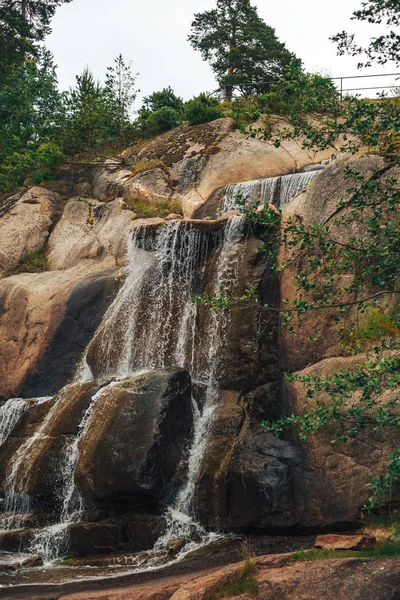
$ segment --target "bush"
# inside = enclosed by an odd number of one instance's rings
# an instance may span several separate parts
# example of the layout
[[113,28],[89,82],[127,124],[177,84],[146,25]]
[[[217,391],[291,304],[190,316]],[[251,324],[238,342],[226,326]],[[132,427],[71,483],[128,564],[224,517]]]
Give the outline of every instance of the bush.
[[187,102],[185,106],[185,116],[190,125],[201,124],[210,122],[223,116],[222,108],[220,102],[215,98],[210,97],[205,94],[200,94],[200,95]]
[[175,94],[172,88],[168,87],[158,92],[155,92],[149,96],[144,98],[143,104],[139,112],[139,117],[137,122],[139,127],[146,136],[153,136],[171,130],[180,124],[183,120],[184,104],[182,99]]
[[59,146],[53,142],[49,142],[40,145],[36,153],[36,160],[35,171],[33,175],[35,183],[40,183],[43,181],[48,181],[52,179],[57,172],[60,166],[65,158]]
[[298,71],[289,80],[282,79],[271,86],[271,91],[265,94],[258,96],[258,106],[263,113],[283,114],[284,115],[296,113],[309,113],[316,112],[325,114],[335,110],[338,97],[338,92],[333,82],[330,78],[315,74],[308,74]]
[[157,135],[168,131],[178,126],[182,121],[182,117],[175,109],[168,107],[164,107],[149,114],[145,124],[145,132],[149,135]]

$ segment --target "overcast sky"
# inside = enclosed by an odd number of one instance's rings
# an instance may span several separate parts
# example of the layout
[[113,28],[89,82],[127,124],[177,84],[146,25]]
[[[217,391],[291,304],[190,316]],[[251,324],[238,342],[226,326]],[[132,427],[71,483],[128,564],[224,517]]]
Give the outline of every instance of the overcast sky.
[[[106,68],[119,53],[132,62],[134,71],[139,72],[138,85],[142,93],[146,95],[169,85],[185,100],[203,91],[213,91],[216,87],[211,69],[191,47],[187,41],[193,14],[214,7],[215,0],[75,0],[59,8],[53,23],[53,31],[46,44],[54,53],[58,69],[60,88],[65,89],[74,83],[75,76],[88,64],[98,79],[103,80]],[[357,59],[336,56],[336,48],[328,38],[342,29],[358,33],[365,39],[371,34],[377,34],[376,26],[370,26],[350,21],[351,12],[360,6],[362,0],[253,0],[264,20],[276,29],[277,36],[303,60],[307,71],[319,70],[334,77],[357,74]],[[376,66],[366,72],[375,73],[384,72],[383,67]],[[386,68],[386,73],[397,72],[393,65]],[[383,85],[382,78],[367,85]],[[359,81],[351,80],[352,87],[359,87]]]

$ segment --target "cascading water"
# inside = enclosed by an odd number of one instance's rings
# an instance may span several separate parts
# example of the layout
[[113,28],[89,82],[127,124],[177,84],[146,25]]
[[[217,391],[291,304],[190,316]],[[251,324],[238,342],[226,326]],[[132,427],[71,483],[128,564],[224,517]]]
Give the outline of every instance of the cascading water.
[[26,410],[27,406],[26,400],[18,398],[8,400],[0,409],[0,447],[6,442],[11,432]]
[[145,228],[134,234],[130,240],[128,249],[129,267],[127,279],[117,298],[104,319],[97,336],[96,361],[96,372],[117,377],[121,379],[130,375],[168,366],[181,366],[193,371],[195,352],[195,333],[197,309],[192,300],[193,296],[198,295],[201,291],[203,269],[208,250],[209,238],[191,224],[172,222],[162,226],[153,237],[147,236]]
[[[218,538],[218,534],[206,532],[204,528],[196,520],[193,504],[196,486],[207,442],[210,426],[218,402],[218,373],[220,369],[220,363],[219,356],[229,321],[229,313],[212,307],[210,311],[210,320],[207,339],[203,342],[207,350],[202,373],[195,373],[196,376],[205,380],[206,388],[205,402],[201,409],[193,400],[194,426],[194,434],[188,461],[188,471],[186,484],[181,488],[175,501],[169,508],[167,512],[167,529],[165,535],[160,538],[156,544],[155,549],[161,549],[167,546],[169,542],[175,538],[190,540],[183,550],[185,554],[195,548],[200,538],[204,545]],[[212,295],[217,298],[221,293],[233,295],[237,284],[240,253],[240,244],[244,234],[244,216],[235,216],[230,218],[224,230],[219,254],[215,271],[216,275],[213,285]]]
[[225,191],[220,211],[220,215],[231,210],[240,210],[244,205],[248,208],[253,206],[258,202],[261,204],[271,204],[276,206],[281,210],[290,203],[293,198],[317,176],[321,172],[317,171],[310,171],[310,172],[294,174],[271,178],[250,181],[228,186]]

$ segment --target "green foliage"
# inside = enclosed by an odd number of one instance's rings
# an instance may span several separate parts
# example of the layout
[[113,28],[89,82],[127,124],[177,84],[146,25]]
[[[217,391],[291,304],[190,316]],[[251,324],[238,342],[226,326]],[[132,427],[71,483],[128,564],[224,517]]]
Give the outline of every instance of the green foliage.
[[291,562],[307,561],[314,560],[338,559],[353,558],[387,558],[400,556],[400,542],[395,543],[387,543],[378,545],[374,548],[367,549],[356,551],[337,551],[315,550],[307,551],[301,550],[293,553],[290,559]]
[[182,98],[178,97],[170,87],[154,93],[149,96],[144,98],[142,107],[139,111],[138,123],[145,136],[151,136],[166,132],[176,127],[183,121],[184,113],[184,104]]
[[182,120],[182,116],[174,109],[170,107],[163,107],[149,114],[146,120],[145,129],[147,135],[157,135],[168,131],[178,126]]
[[190,125],[202,124],[210,122],[219,118],[222,116],[222,109],[219,101],[215,98],[210,97],[205,94],[200,94],[200,95],[187,102],[185,106],[185,116]]
[[51,180],[57,172],[65,157],[59,146],[53,142],[47,142],[40,145],[36,152],[36,159],[35,170],[33,175],[35,183],[40,183]]
[[[303,147],[309,149],[327,149],[342,138],[341,152],[357,153],[361,150],[381,154],[384,160],[382,166],[363,174],[348,166],[345,171],[348,188],[328,220],[305,225],[300,217],[287,218],[279,229],[269,211],[249,210],[247,220],[264,234],[264,245],[259,249],[275,260],[277,273],[295,265],[294,287],[295,299],[282,299],[283,309],[275,305],[263,307],[273,324],[278,315],[291,334],[301,327],[303,319],[312,312],[327,314],[345,342],[351,342],[349,350],[355,352],[365,349],[368,341],[369,352],[350,369],[320,377],[309,374],[301,376],[288,376],[288,381],[296,381],[309,401],[307,410],[301,414],[285,416],[275,422],[263,422],[264,430],[283,436],[287,430],[305,440],[324,429],[328,430],[332,443],[361,439],[383,444],[382,451],[387,453],[387,470],[369,481],[370,497],[366,508],[371,510],[391,504],[392,492],[397,490],[400,482],[400,451],[396,450],[400,437],[400,342],[398,334],[398,314],[400,238],[400,190],[398,184],[398,170],[400,166],[400,104],[397,99],[379,99],[375,101],[352,98],[341,101],[329,83],[318,76],[305,76],[301,74],[292,82],[280,82],[262,99],[265,109],[286,111],[292,104],[294,109],[288,111],[289,126],[277,132],[265,127],[250,131],[250,135],[272,140],[277,147],[286,139],[301,139]],[[371,8],[371,23],[386,19],[398,25],[397,1],[366,1],[355,17],[365,21]],[[257,299],[248,294],[241,299],[218,298],[205,301],[211,305],[224,307]],[[373,53],[381,52],[381,63],[388,58],[386,41],[382,46],[372,43],[369,50]],[[400,50],[395,40],[391,47],[397,63],[400,59]],[[309,111],[326,113],[324,118],[310,120]],[[317,336],[310,335],[309,341],[319,341]],[[375,304],[378,299],[385,301],[384,306]]]
[[228,579],[224,584],[215,589],[208,595],[207,600],[219,600],[223,598],[235,597],[241,594],[247,594],[256,595],[258,591],[258,585],[254,576],[256,569],[256,564],[254,560],[249,557],[245,562],[243,567],[239,570],[237,574]]
[[54,16],[57,8],[61,5],[73,1],[71,0],[2,0],[3,5],[7,11],[18,11],[22,17],[30,26],[36,41],[41,41],[51,32],[50,24],[51,20]]
[[383,338],[400,338],[400,310],[398,306],[382,306],[376,302],[366,306],[364,311],[360,313],[356,322],[352,322],[343,327],[341,336],[344,347],[353,351],[358,352],[369,349],[373,343],[378,341]]
[[17,9],[3,3],[0,7],[0,55],[2,59],[0,62],[0,88],[5,84],[15,68],[19,67],[27,57],[33,57],[36,53],[36,49],[33,42],[33,33],[29,24]]
[[37,273],[47,271],[48,269],[46,253],[44,247],[41,250],[28,254],[23,260],[10,274],[29,273]]
[[331,114],[335,111],[338,98],[338,94],[333,82],[330,78],[317,74],[308,74],[296,68],[287,68],[287,79],[282,79],[271,86],[271,90],[266,94],[262,95],[258,98],[258,104],[262,113],[267,113],[289,115],[308,114],[314,112],[325,114]]
[[94,150],[105,142],[108,137],[108,128],[112,123],[112,110],[107,101],[107,94],[98,81],[96,82],[91,71],[86,67],[82,74],[76,77],[76,85],[65,97],[65,104],[66,108],[65,123],[62,129],[63,143],[67,153],[74,154],[85,152],[91,154]]
[[372,24],[380,24],[384,23],[385,27],[384,33],[370,40],[367,46],[357,44],[354,35],[343,31],[332,38],[338,45],[338,51],[339,55],[349,54],[353,56],[365,56],[365,62],[359,64],[359,67],[368,67],[375,63],[382,65],[392,61],[396,63],[398,67],[400,63],[400,36],[395,27],[400,26],[400,14],[398,0],[365,0],[362,4],[362,8],[353,13],[353,20],[363,21]]
[[268,91],[268,82],[275,81],[285,76],[285,67],[293,62],[300,68],[301,62],[278,39],[273,28],[265,24],[258,14],[257,9],[250,4],[250,0],[216,0],[216,8],[195,15],[189,40],[192,46],[201,53],[203,60],[208,61],[217,78],[218,83],[225,88],[225,94],[228,99],[232,97],[232,85],[237,85],[246,93]]
[[[325,114],[331,116],[337,112],[338,100],[338,93],[331,79],[318,74],[308,74],[290,65],[287,70],[287,79],[282,79],[271,85],[268,93],[240,98],[234,98],[232,102],[222,105],[233,119],[238,127],[243,129],[263,115],[283,115],[291,117],[293,121],[298,121],[300,115],[307,115],[311,113]],[[272,135],[271,129],[267,131],[263,127],[262,132],[265,137]]]
[[114,59],[114,65],[107,68],[105,87],[105,91],[109,101],[117,136],[118,136],[119,146],[122,147],[130,130],[130,115],[132,107],[137,95],[137,91],[135,87],[138,74],[132,75],[131,63],[126,63],[121,53],[120,54]]
[[182,208],[180,204],[176,202],[162,201],[151,201],[146,198],[139,197],[132,199],[125,199],[128,205],[138,218],[153,218],[155,217],[164,218],[172,213],[178,214],[182,214]]

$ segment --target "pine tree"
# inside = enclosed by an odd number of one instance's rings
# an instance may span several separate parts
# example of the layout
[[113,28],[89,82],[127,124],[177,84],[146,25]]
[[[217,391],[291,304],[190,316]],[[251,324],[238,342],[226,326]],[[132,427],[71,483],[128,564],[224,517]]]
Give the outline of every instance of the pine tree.
[[35,39],[39,41],[43,40],[51,31],[50,26],[51,19],[54,17],[56,10],[62,4],[71,2],[73,0],[1,0],[1,6],[8,10],[17,12],[28,22],[34,33]]
[[110,105],[108,95],[104,87],[95,79],[90,69],[86,67],[81,75],[76,76],[76,86],[68,92],[66,100],[67,115],[64,130],[64,147],[66,152],[70,154],[85,152],[91,155],[93,151],[110,139],[112,132],[114,112]]
[[107,68],[106,81],[106,91],[108,94],[112,108],[115,108],[115,118],[118,138],[121,147],[124,140],[126,128],[130,123],[130,115],[132,107],[137,95],[137,91],[135,88],[136,81],[138,74],[132,75],[131,63],[126,63],[121,53],[114,61],[114,65]]
[[268,91],[268,86],[264,82],[272,82],[284,77],[286,68],[292,63],[300,68],[301,62],[277,37],[274,29],[266,24],[259,16],[256,8],[251,5],[249,0],[216,0],[216,8],[195,15],[189,40],[194,49],[200,51],[204,60],[209,61],[219,84],[225,88],[226,97],[231,99],[233,86],[237,86],[245,93]]
[[0,54],[1,58],[0,65],[0,88],[5,84],[8,78],[15,68],[19,67],[27,56],[35,56],[36,52],[33,42],[33,34],[31,28],[19,11],[0,4]]

